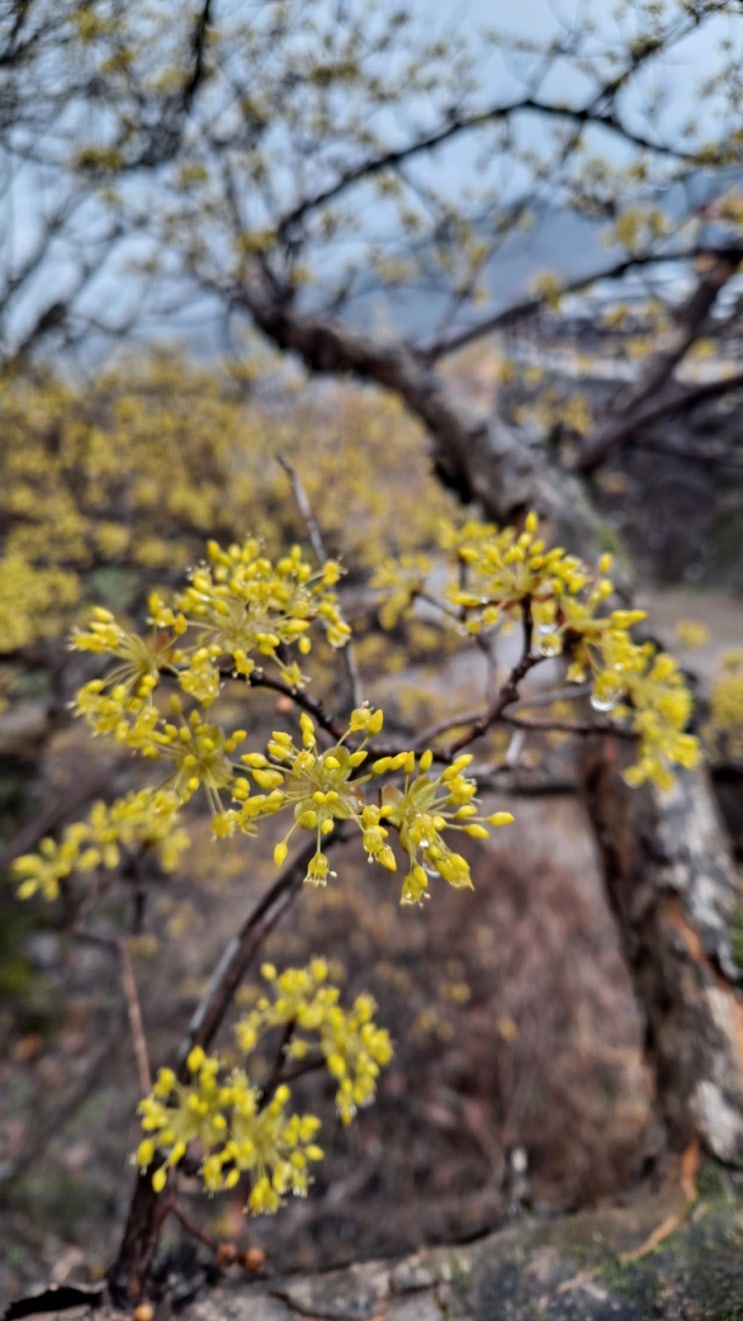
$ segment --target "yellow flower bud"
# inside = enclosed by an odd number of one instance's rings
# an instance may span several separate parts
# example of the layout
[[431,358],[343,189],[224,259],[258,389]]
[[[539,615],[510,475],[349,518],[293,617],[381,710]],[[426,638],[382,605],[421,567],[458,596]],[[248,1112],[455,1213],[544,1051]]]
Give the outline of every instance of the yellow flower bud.
[[153,1174],[152,1181],[152,1186],[156,1193],[162,1192],[166,1185],[167,1181],[167,1172],[165,1167],[161,1167]]

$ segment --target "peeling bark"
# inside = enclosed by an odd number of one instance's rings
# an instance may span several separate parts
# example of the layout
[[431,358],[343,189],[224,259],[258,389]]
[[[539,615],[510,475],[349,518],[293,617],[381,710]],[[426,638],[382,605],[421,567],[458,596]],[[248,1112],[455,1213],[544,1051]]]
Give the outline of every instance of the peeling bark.
[[618,924],[621,942],[645,1020],[647,1053],[655,1078],[657,1114],[664,1128],[663,1138],[671,1152],[681,1152],[697,1133],[708,1151],[723,1162],[743,1164],[743,1009],[732,984],[742,978],[730,947],[735,915],[740,901],[739,886],[705,772],[685,773],[668,795],[647,787],[642,793],[626,786],[619,775],[618,751],[596,744],[585,751],[585,786],[588,805],[602,857],[608,897]]

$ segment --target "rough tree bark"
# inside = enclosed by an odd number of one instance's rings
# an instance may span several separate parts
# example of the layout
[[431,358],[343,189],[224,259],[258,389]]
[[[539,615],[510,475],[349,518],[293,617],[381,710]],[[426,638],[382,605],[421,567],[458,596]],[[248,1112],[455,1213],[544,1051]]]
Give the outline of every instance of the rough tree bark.
[[602,860],[608,899],[615,914],[624,953],[645,1020],[645,1045],[655,1082],[657,1120],[655,1157],[684,1150],[696,1133],[707,1151],[725,1163],[743,1164],[743,1008],[733,986],[742,979],[731,946],[740,899],[739,886],[706,772],[684,772],[668,795],[648,786],[641,791],[627,787],[620,775],[623,749],[596,738],[586,746],[583,760],[585,795]]

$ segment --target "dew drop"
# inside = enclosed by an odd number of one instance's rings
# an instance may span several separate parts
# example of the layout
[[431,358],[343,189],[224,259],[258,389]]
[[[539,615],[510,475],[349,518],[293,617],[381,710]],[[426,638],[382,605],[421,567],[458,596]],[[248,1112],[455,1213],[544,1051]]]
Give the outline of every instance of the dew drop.
[[598,712],[604,713],[612,711],[616,706],[621,698],[622,692],[620,687],[614,688],[604,685],[599,693],[595,691],[591,694],[589,701],[592,708]]
[[547,625],[543,625],[538,629],[537,648],[540,655],[544,657],[554,657],[560,654],[562,650],[562,642],[558,633],[551,627]]

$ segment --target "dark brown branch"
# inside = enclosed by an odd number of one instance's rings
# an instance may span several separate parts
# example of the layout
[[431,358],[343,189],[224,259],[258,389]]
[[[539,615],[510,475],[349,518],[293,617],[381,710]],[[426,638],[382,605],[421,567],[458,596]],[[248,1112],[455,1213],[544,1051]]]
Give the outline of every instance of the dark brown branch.
[[316,723],[337,741],[341,738],[345,731],[326,710],[322,702],[310,696],[302,689],[290,685],[278,678],[268,675],[261,669],[255,669],[245,680],[251,687],[264,688],[276,692],[287,698],[300,709],[312,716]]
[[395,393],[428,430],[431,437],[435,470],[441,481],[457,493],[465,504],[479,499],[487,516],[500,523],[512,522],[531,507],[552,521],[552,534],[558,542],[576,551],[602,543],[602,519],[588,503],[583,487],[572,475],[557,469],[543,446],[528,445],[498,417],[472,410],[431,366],[427,365],[403,342],[380,342],[320,316],[305,314],[265,295],[265,290],[248,279],[234,289],[233,300],[250,314],[259,330],[281,350],[296,353],[311,372],[354,376],[365,382],[372,382]]
[[635,410],[660,391],[702,332],[707,318],[721,290],[737,271],[743,258],[743,244],[739,241],[710,255],[708,265],[701,271],[696,288],[677,313],[677,325],[669,334],[661,349],[651,359],[637,381],[621,392],[611,405],[608,422],[584,445],[575,466],[584,473],[590,473],[603,463],[618,441],[618,437],[627,438]]
[[178,1221],[189,1236],[200,1243],[216,1256],[219,1251],[219,1243],[199,1227],[174,1199],[169,1209],[169,1213]]
[[469,744],[481,737],[501,719],[506,709],[520,698],[519,685],[528,672],[545,658],[532,652],[533,630],[531,600],[527,596],[522,603],[522,626],[523,636],[522,655],[491,704],[472,724],[463,734],[450,745],[445,755],[452,759]]
[[181,93],[183,110],[188,113],[191,108],[195,96],[205,76],[204,54],[211,20],[212,0],[204,0],[202,7],[196,18],[192,34],[191,46],[192,66],[190,76]]
[[554,293],[530,296],[488,316],[444,340],[438,340],[417,350],[422,360],[431,363],[457,352],[480,339],[499,331],[506,330],[529,318],[537,315],[548,306],[548,301],[581,292],[604,280],[617,281],[633,270],[651,265],[693,261],[710,250],[697,245],[686,248],[669,251],[632,254],[564,283]]
[[[623,425],[618,424],[613,428],[611,447],[615,450],[630,442],[641,431],[670,416],[689,411],[700,403],[743,388],[743,371],[689,387],[679,393],[627,418]],[[697,455],[669,447],[665,451],[686,459],[722,463],[727,461],[722,457]],[[579,455],[575,464],[577,470],[586,470],[585,456]]]
[[[300,893],[309,863],[317,849],[314,836],[275,882],[249,915],[226,949],[193,1016],[177,1053],[177,1070],[182,1079],[186,1077],[186,1060],[192,1048],[198,1046],[208,1049],[223,1021],[239,985],[264,941]],[[334,835],[323,842],[326,853],[344,840],[344,833],[341,827]]]
[[571,107],[540,100],[532,95],[504,105],[498,104],[466,116],[453,111],[445,124],[401,147],[370,157],[347,169],[330,185],[302,201],[283,217],[277,227],[278,240],[285,239],[311,213],[335,200],[351,187],[440,146],[460,134],[483,128],[524,113],[559,119],[583,127],[592,126],[604,128],[636,147],[692,164],[697,162],[697,155],[649,139],[624,125],[616,113],[596,109],[597,97],[584,107]]
[[[182,1081],[188,1076],[186,1061],[193,1046],[209,1048],[231,1005],[237,988],[265,939],[293,903],[301,889],[307,868],[317,846],[313,838],[284,871],[247,917],[242,926],[225,950],[193,1015],[176,1056],[175,1066]],[[172,1205],[167,1196],[159,1196],[152,1187],[151,1171],[139,1171],[125,1229],[117,1255],[107,1275],[110,1293],[114,1302],[129,1303],[140,1298],[146,1286],[162,1224]],[[342,825],[324,845],[326,851],[344,841],[345,834]]]
[[475,724],[484,717],[485,711],[481,708],[475,711],[464,712],[436,723],[424,729],[415,739],[412,745],[415,750],[424,749],[443,734],[447,733],[453,729]]

